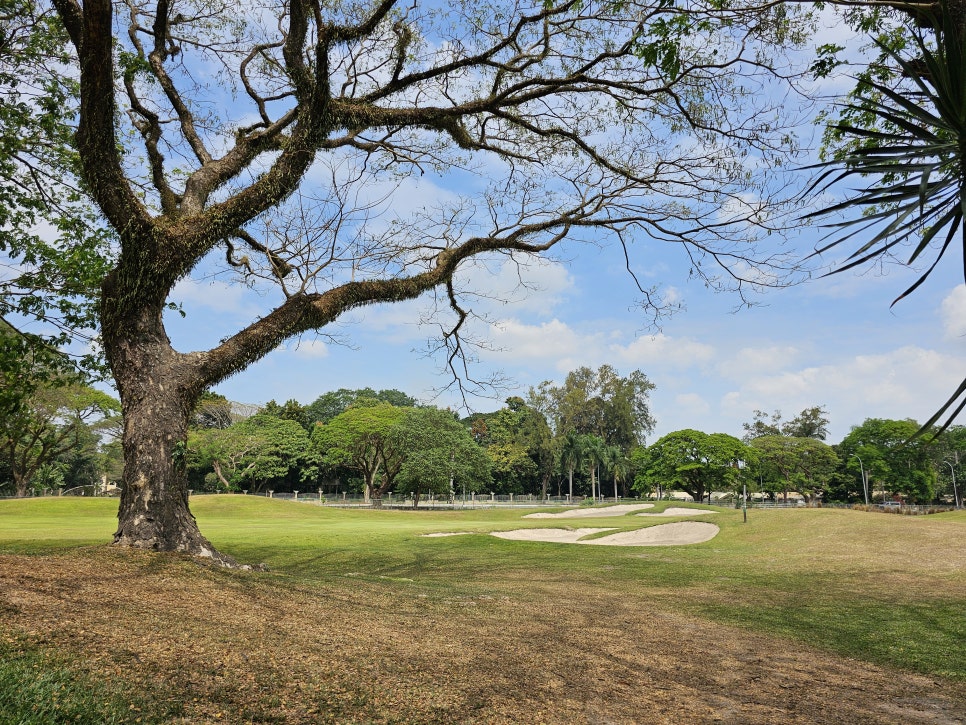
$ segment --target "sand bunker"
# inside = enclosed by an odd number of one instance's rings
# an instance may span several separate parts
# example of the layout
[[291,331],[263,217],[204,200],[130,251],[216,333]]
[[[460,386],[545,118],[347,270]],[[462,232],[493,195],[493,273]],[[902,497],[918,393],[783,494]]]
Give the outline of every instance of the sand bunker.
[[640,513],[635,515],[640,516],[653,516],[657,517],[684,516],[693,516],[719,513],[716,511],[699,509],[676,507],[670,507],[659,513]]
[[423,534],[420,536],[427,537],[444,537],[457,536],[468,535],[472,532],[436,532],[434,533]]
[[523,529],[491,533],[496,537],[513,540],[616,546],[671,546],[701,543],[712,539],[719,531],[719,527],[710,523],[688,521],[659,525],[632,531],[627,531],[589,540],[580,540],[585,536],[614,529],[600,528],[585,528],[572,530],[558,529]]
[[556,519],[581,518],[590,517],[595,518],[602,517],[621,516],[633,511],[637,511],[642,509],[653,508],[655,504],[625,504],[606,507],[573,509],[558,513],[535,513],[524,516],[524,518],[551,518]]
[[490,532],[495,537],[512,540],[549,542],[556,543],[587,543],[578,541],[583,537],[595,533],[614,530],[610,528],[598,528],[560,529],[547,528],[549,529],[523,529],[500,532]]

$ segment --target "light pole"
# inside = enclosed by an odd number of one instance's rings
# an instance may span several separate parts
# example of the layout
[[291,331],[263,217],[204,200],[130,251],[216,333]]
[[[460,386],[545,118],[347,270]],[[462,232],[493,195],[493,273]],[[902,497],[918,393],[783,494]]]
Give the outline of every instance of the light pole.
[[954,492],[954,498],[955,508],[960,509],[960,501],[956,482],[955,471],[952,463],[948,461],[943,462],[950,467]]
[[865,474],[864,467],[863,463],[860,457],[856,454],[850,454],[858,459],[860,463],[860,468],[863,485],[864,497],[866,507],[869,505],[869,497],[867,481]]
[[747,485],[743,475],[743,470],[745,466],[745,461],[737,461],[736,466],[738,469],[742,484],[742,501],[743,523],[747,523]]

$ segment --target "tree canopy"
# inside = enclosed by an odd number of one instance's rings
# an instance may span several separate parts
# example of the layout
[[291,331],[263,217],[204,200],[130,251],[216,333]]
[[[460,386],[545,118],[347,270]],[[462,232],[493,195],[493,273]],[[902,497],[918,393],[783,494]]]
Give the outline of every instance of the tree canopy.
[[211,470],[213,475],[205,480],[209,490],[248,491],[257,492],[271,489],[279,482],[289,482],[297,488],[301,482],[315,482],[320,462],[311,447],[309,435],[298,422],[263,412],[225,428],[194,429],[188,437],[189,465],[204,471]]
[[789,491],[796,491],[809,501],[824,494],[841,461],[833,448],[814,438],[783,435],[768,435],[754,438],[749,445],[758,453],[756,471],[762,486],[767,490],[783,492],[786,498]]
[[747,442],[763,436],[784,436],[822,440],[827,437],[829,420],[824,406],[813,406],[803,410],[795,417],[787,421],[782,422],[782,414],[780,410],[774,411],[771,415],[759,410],[754,411],[753,421],[741,424],[745,432],[743,439]]
[[625,450],[644,441],[645,436],[652,431],[655,423],[649,408],[649,393],[655,387],[643,372],[636,370],[622,378],[611,365],[603,365],[595,371],[585,366],[568,373],[562,386],[546,380],[529,393],[529,404],[544,413],[558,437],[570,430],[599,437],[608,445],[617,445]]
[[868,419],[860,425],[854,427],[838,446],[839,454],[846,463],[847,470],[858,478],[864,468],[870,480],[870,497],[877,490],[885,497],[898,496],[911,503],[927,503],[933,500],[936,492],[937,472],[930,455],[932,450],[925,440],[914,436],[921,426],[913,420]]
[[[78,340],[86,343],[95,335],[97,286],[108,268],[110,232],[99,224],[93,207],[77,179],[79,159],[72,137],[79,104],[77,75],[70,65],[72,58],[67,32],[50,5],[29,0],[0,0],[3,33],[0,37],[0,201],[0,259],[11,262],[0,265],[0,318],[40,320],[45,324],[19,341],[40,354]],[[82,368],[98,368],[98,356],[90,351],[77,360],[61,358],[61,365],[80,362]]]
[[457,491],[474,492],[490,482],[491,460],[466,429],[451,412],[429,407],[408,409],[392,434],[398,449],[405,452],[396,479],[398,491],[412,495],[414,507],[418,505],[420,495],[428,493],[447,495]]
[[734,490],[739,489],[743,466],[756,458],[755,452],[735,437],[721,433],[708,434],[691,428],[667,434],[646,449],[641,463],[643,470],[639,481],[634,482],[636,489],[648,492],[656,486],[686,491],[695,501],[700,501],[712,491]]
[[374,401],[373,405],[361,405],[350,407],[327,423],[317,425],[312,434],[312,442],[327,464],[346,466],[360,473],[364,480],[364,491],[366,499],[379,499],[390,488],[402,462],[404,449],[403,442],[395,433],[395,426],[406,417],[406,410],[387,403]]
[[82,441],[91,434],[86,424],[120,412],[120,406],[115,399],[103,392],[77,382],[63,382],[38,387],[22,400],[16,411],[0,418],[0,456],[10,470],[17,496],[25,496],[33,483],[33,478],[58,458],[83,448]]
[[534,482],[538,482],[542,495],[546,495],[549,478],[553,474],[555,465],[553,443],[550,429],[542,413],[529,406],[522,398],[514,396],[507,399],[504,407],[492,413],[471,415],[463,422],[468,425],[475,441],[485,449],[491,461],[493,478],[491,491],[502,494],[536,493]]
[[371,399],[388,403],[398,407],[411,407],[416,405],[416,400],[404,392],[394,389],[376,391],[371,388],[365,388],[352,390],[344,388],[322,394],[314,401],[303,408],[310,423],[327,423],[359,400],[364,399]]

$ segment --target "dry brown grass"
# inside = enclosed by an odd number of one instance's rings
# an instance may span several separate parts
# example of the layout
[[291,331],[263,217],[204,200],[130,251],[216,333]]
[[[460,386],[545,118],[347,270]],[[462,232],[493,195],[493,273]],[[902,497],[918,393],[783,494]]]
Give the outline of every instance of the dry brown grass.
[[0,609],[6,641],[41,646],[73,659],[79,667],[153,700],[156,711],[140,713],[144,721],[259,723],[962,723],[966,714],[966,685],[896,671],[680,614],[655,590],[653,599],[600,589],[588,581],[531,572],[493,579],[490,593],[462,596],[347,576],[342,583],[296,582],[273,574],[218,571],[183,559],[94,547],[48,556],[0,556]]

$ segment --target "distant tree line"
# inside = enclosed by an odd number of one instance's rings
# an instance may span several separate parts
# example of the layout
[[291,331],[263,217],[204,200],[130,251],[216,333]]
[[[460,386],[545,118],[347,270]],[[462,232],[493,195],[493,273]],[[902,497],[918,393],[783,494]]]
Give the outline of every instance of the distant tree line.
[[[623,377],[609,365],[571,371],[560,384],[547,380],[521,396],[509,397],[497,411],[460,417],[451,411],[423,405],[404,391],[366,388],[328,391],[306,406],[295,400],[248,407],[211,392],[204,394],[192,414],[187,447],[180,455],[193,491],[311,492],[360,494],[378,504],[388,493],[407,495],[416,503],[424,496],[481,492],[505,495],[596,497],[660,496],[679,490],[700,501],[715,492],[749,492],[772,499],[786,499],[794,491],[807,501],[928,503],[955,500],[953,477],[964,479],[958,452],[966,450],[966,426],[952,426],[933,442],[927,437],[911,438],[920,426],[913,420],[866,419],[836,445],[826,444],[829,421],[824,407],[814,406],[785,421],[780,412],[755,411],[741,438],[691,429],[675,431],[648,445],[646,438],[655,428],[648,397],[654,386],[640,370]],[[91,489],[121,480],[120,404],[42,354],[42,348],[21,345],[22,333],[0,325],[0,352],[18,363],[8,361],[0,401],[0,495],[22,496],[49,490]]]
[[739,493],[746,491],[774,500],[786,500],[793,491],[809,502],[930,504],[962,502],[962,492],[953,482],[962,475],[959,452],[966,450],[966,426],[951,426],[933,441],[928,435],[915,437],[920,425],[914,420],[866,419],[836,445],[826,445],[828,418],[823,406],[809,407],[791,420],[783,422],[780,410],[770,415],[756,410],[752,421],[743,425],[745,433],[741,440],[726,434],[686,430],[670,433],[647,448],[635,450],[635,493],[660,495],[669,489],[682,491],[701,501],[713,491]]

